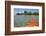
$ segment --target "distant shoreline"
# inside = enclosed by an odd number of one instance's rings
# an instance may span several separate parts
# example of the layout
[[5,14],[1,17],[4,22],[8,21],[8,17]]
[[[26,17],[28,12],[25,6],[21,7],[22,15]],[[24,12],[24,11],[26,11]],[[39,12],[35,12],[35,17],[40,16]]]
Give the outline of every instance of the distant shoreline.
[[[38,15],[24,15],[25,16],[40,16]],[[22,15],[20,15],[20,16],[24,16]],[[15,16],[16,16],[16,15],[15,14]],[[19,15],[18,15],[18,16],[19,16]]]

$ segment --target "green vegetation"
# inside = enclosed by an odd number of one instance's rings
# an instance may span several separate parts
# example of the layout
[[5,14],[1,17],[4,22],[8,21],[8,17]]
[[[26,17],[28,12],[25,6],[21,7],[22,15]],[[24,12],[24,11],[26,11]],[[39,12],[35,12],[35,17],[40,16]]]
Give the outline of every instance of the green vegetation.
[[27,12],[28,11],[24,11],[24,13],[18,13],[15,15],[39,15],[39,13],[37,12],[32,13],[31,11]]

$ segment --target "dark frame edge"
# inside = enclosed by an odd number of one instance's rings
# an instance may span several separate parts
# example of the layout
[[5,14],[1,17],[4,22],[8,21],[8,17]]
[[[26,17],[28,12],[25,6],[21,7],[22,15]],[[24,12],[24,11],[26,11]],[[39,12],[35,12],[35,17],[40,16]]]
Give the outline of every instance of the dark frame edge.
[[[9,2],[9,1],[5,1],[5,35],[15,35],[15,33],[12,33],[12,32],[8,32],[6,28],[8,27],[6,25],[7,23],[6,22],[7,22],[7,19],[6,16],[7,16],[6,11],[7,10],[6,4],[7,4],[7,2]],[[38,33],[44,33],[45,32],[45,7],[44,7],[45,6],[45,3],[42,3],[43,6],[42,7],[43,7],[43,11],[44,11],[44,13],[42,13],[43,15],[42,19],[44,20],[42,22],[44,21],[44,26],[42,25],[43,27],[42,28],[43,28],[42,32],[38,32]],[[30,34],[30,33],[26,33],[26,34]],[[34,35],[35,33],[33,33]],[[37,32],[36,32],[37,35]],[[25,34],[25,33],[22,33]],[[32,33],[31,34],[32,34]],[[17,35],[18,35],[18,34]]]

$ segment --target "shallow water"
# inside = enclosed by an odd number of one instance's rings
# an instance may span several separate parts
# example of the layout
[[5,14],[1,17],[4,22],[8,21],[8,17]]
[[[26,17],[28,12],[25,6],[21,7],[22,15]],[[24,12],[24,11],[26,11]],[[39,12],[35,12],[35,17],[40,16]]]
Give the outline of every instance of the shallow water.
[[36,26],[38,26],[39,22],[39,16],[35,16],[29,15],[15,15],[14,18],[14,27],[25,27],[26,25],[26,23],[25,23],[28,19],[32,19],[32,17],[35,18],[35,19],[37,22]]

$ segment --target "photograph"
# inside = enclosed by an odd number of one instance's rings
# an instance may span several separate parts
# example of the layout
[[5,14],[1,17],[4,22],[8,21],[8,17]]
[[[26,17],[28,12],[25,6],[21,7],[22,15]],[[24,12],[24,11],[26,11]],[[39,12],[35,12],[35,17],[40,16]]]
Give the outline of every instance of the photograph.
[[39,9],[35,9],[23,8],[14,8],[14,27],[30,27],[39,26]]
[[45,13],[45,4],[44,3],[32,2],[26,2],[14,1],[5,1],[5,35],[13,35],[26,34],[31,34],[44,33],[45,31],[45,15],[44,17]]

